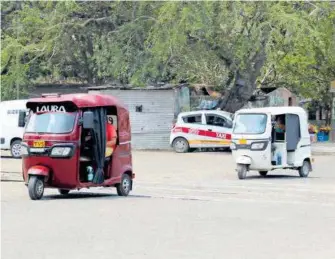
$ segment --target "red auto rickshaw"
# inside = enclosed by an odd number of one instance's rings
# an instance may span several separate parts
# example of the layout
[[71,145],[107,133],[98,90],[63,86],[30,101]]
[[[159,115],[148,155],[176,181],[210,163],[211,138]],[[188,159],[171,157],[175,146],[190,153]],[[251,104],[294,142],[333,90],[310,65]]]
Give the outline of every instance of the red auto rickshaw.
[[[21,152],[23,164],[23,177],[29,191],[29,195],[32,200],[37,200],[43,198],[44,188],[58,188],[61,195],[66,195],[71,191],[69,190],[102,186],[107,187],[116,187],[119,196],[127,196],[132,189],[134,176],[132,165],[131,140],[131,130],[128,110],[119,100],[111,96],[96,94],[48,94],[41,97],[28,100],[26,105],[29,111],[28,116],[25,112],[19,114],[19,126],[25,126],[25,132],[23,138]],[[107,123],[112,123],[116,131],[116,142],[111,154],[106,155],[106,133]]]

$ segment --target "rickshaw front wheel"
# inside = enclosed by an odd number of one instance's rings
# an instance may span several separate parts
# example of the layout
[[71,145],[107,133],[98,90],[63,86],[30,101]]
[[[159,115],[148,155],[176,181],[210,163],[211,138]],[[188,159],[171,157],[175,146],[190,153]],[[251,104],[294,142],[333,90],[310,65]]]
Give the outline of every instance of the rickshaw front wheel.
[[70,190],[62,189],[58,189],[58,190],[61,195],[65,195],[69,194]]
[[302,163],[304,164],[299,168],[299,173],[300,177],[308,177],[310,170],[310,162],[306,160]]
[[44,193],[44,181],[43,177],[36,176],[32,175],[34,176],[30,176],[28,183],[28,189],[29,195],[32,200],[38,200],[42,198]]
[[132,183],[132,181],[129,175],[125,173],[122,175],[121,182],[122,183],[117,184],[116,189],[117,187],[117,194],[120,196],[128,196],[130,192]]
[[241,180],[246,178],[247,173],[248,169],[247,165],[242,164],[238,164],[237,167],[238,178],[241,179]]
[[259,174],[262,176],[266,176],[268,172],[269,171],[259,171]]

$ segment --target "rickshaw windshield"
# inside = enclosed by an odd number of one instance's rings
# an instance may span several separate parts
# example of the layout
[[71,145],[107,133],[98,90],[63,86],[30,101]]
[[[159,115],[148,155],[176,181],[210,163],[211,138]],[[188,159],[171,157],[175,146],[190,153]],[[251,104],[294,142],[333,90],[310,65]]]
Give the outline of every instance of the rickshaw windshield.
[[70,113],[58,112],[50,112],[48,113],[42,113],[40,114],[32,113],[29,120],[26,128],[26,132],[31,133],[44,133],[61,134],[68,133],[72,132],[74,127],[77,112]]
[[238,114],[235,119],[235,125],[233,131],[233,133],[238,134],[262,134],[265,132],[267,123],[267,115],[265,114]]

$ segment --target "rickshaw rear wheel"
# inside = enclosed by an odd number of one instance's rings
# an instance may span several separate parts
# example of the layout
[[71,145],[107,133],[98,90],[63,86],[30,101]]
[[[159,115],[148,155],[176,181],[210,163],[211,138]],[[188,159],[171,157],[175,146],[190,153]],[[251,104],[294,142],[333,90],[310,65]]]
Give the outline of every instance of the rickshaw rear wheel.
[[61,195],[65,195],[69,194],[70,190],[62,189],[58,189],[58,190]]
[[44,193],[44,181],[43,177],[32,175],[34,176],[30,176],[28,183],[28,189],[29,195],[32,200],[38,200],[42,198]]
[[132,181],[129,175],[125,173],[122,176],[121,181],[122,182],[116,185],[117,193],[120,196],[128,196],[130,192],[132,183]]
[[238,178],[242,180],[243,179],[245,179],[247,174],[248,169],[247,165],[239,164],[238,163],[237,168]]
[[308,177],[310,170],[310,162],[306,160],[302,163],[304,164],[299,168],[299,173],[300,177]]
[[262,176],[266,176],[268,172],[269,171],[259,171],[259,174]]

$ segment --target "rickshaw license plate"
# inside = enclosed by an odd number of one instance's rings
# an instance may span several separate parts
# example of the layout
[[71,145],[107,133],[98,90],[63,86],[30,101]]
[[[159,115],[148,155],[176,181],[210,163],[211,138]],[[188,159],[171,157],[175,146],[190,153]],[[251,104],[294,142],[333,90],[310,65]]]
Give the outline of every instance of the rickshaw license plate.
[[38,141],[34,141],[33,143],[33,147],[38,148],[44,148],[45,146],[45,141],[39,140]]
[[247,140],[245,139],[240,139],[239,142],[239,144],[244,145],[248,144],[247,143]]

